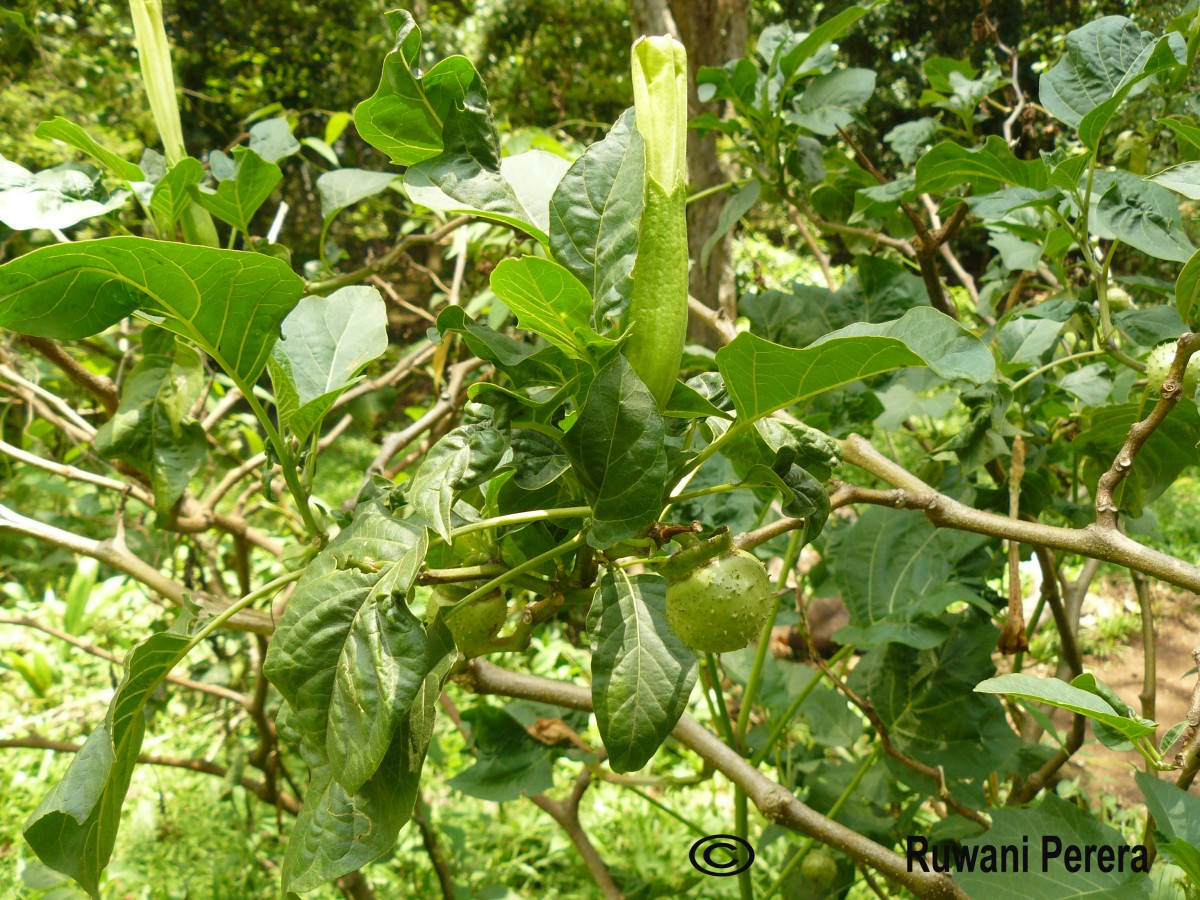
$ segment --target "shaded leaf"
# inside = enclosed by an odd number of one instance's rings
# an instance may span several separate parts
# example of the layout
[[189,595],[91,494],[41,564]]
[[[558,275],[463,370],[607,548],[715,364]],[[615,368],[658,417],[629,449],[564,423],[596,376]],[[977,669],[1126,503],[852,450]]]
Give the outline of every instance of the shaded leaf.
[[235,176],[220,181],[214,191],[201,186],[192,189],[192,196],[200,205],[220,220],[236,228],[244,234],[249,234],[251,220],[282,178],[282,172],[275,163],[266,161],[253,150],[239,147],[234,149]]
[[1045,678],[1024,674],[1006,674],[980,682],[974,690],[984,693],[1002,693],[1042,702],[1052,706],[1080,714],[1106,725],[1128,738],[1133,739],[1154,734],[1156,727],[1152,724],[1148,725],[1120,714],[1107,702],[1095,694],[1054,678]]

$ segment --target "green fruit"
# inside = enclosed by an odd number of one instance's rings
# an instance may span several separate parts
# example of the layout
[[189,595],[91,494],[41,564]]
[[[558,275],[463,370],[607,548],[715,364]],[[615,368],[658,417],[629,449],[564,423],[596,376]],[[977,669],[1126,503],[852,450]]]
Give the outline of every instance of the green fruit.
[[715,559],[670,583],[666,598],[666,615],[671,629],[688,647],[701,652],[728,652],[746,647],[759,635],[773,605],[772,586],[763,565],[751,554],[740,549]]
[[481,655],[491,650],[493,641],[505,622],[507,615],[507,601],[504,593],[498,590],[467,605],[459,604],[444,614],[443,619],[461,653],[468,658]]
[[833,855],[823,850],[815,849],[807,854],[801,864],[801,872],[805,881],[818,886],[829,886],[836,880],[838,867],[837,862]]
[[[1155,346],[1146,362],[1146,376],[1153,389],[1160,389],[1167,376],[1170,366],[1176,356],[1177,346],[1176,341],[1168,341]],[[1189,361],[1183,384],[1183,394],[1188,397],[1194,394],[1200,381],[1200,354],[1195,354]]]

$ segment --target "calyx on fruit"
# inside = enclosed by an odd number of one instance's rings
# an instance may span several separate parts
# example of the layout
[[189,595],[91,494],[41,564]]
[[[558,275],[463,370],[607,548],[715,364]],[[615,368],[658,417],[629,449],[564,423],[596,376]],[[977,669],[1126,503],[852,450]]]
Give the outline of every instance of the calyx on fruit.
[[492,649],[495,638],[505,622],[507,615],[507,601],[503,591],[498,590],[466,605],[460,603],[443,613],[443,619],[461,653],[469,658],[485,654]]
[[761,562],[750,553],[738,549],[715,558],[685,575],[671,580],[666,594],[666,616],[671,629],[688,647],[701,652],[727,652],[745,648],[759,635],[772,608],[773,594],[770,580]]
[[[1156,389],[1160,389],[1167,376],[1170,367],[1176,355],[1177,345],[1176,341],[1168,341],[1155,346],[1146,362],[1146,376],[1151,386]],[[1200,384],[1200,352],[1191,357],[1186,370],[1182,391],[1186,397],[1194,394],[1198,384]]]

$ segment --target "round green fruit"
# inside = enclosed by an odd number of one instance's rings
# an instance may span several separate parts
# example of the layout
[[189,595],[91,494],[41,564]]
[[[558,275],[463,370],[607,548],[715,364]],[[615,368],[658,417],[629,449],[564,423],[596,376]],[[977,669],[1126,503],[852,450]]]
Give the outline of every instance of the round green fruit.
[[821,849],[814,849],[807,854],[801,864],[801,873],[806,882],[819,886],[829,886],[836,880],[838,867],[837,862],[833,855]]
[[[1155,346],[1146,362],[1146,376],[1153,389],[1160,389],[1167,376],[1170,366],[1176,356],[1177,346],[1176,341],[1168,341]],[[1184,377],[1183,396],[1192,396],[1200,382],[1200,354],[1194,354],[1190,360]]]
[[467,605],[459,604],[444,614],[444,622],[451,633],[460,652],[467,657],[479,656],[489,651],[496,636],[504,624],[507,616],[507,600],[502,591],[497,591]]
[[749,553],[740,549],[714,559],[669,584],[666,599],[666,615],[671,629],[688,647],[701,652],[727,652],[745,648],[759,635],[773,605],[772,585],[762,563]]

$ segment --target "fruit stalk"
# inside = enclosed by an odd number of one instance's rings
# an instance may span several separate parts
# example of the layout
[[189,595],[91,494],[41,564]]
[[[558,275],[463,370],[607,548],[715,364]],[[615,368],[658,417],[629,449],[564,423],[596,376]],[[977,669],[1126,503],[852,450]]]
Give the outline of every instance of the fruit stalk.
[[687,61],[684,46],[669,36],[641,37],[633,44],[632,67],[636,126],[645,143],[644,205],[639,231],[638,254],[633,273],[633,289],[627,317],[628,336],[624,350],[628,362],[653,395],[660,410],[666,406],[678,374],[687,328],[688,262],[686,204]]

